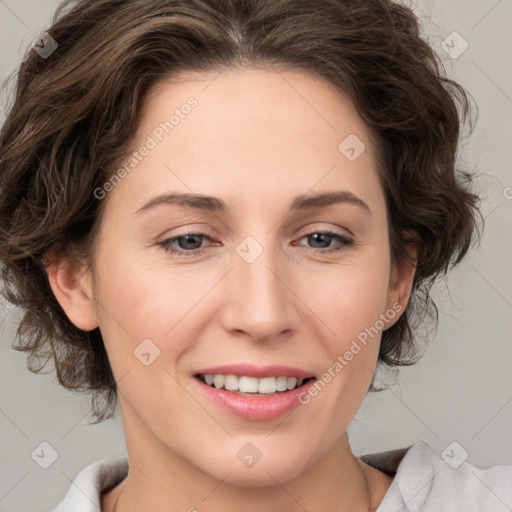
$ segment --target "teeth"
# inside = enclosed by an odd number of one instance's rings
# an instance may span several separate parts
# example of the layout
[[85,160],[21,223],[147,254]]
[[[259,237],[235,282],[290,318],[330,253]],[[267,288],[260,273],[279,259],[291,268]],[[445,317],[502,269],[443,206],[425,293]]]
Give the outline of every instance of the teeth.
[[288,389],[293,389],[296,387],[297,383],[297,379],[294,377],[288,377],[287,380],[287,385]]
[[226,390],[235,391],[237,391],[239,386],[237,377],[232,375],[228,375],[224,377],[224,386]]
[[259,383],[257,378],[245,376],[243,376],[238,379],[238,390],[242,392],[250,392],[257,393],[259,388]]
[[224,387],[225,379],[226,378],[222,375],[214,375],[213,380],[214,387],[218,389]]
[[278,377],[276,380],[276,390],[279,391],[286,391],[287,389],[287,377]]
[[277,390],[276,382],[276,378],[274,377],[267,377],[269,378],[265,378],[259,379],[258,386],[258,392],[261,393],[275,393]]
[[292,390],[302,385],[305,379],[302,378],[298,379],[294,377],[268,377],[259,379],[254,377],[244,376],[239,377],[232,375],[224,375],[217,374],[213,375],[201,375],[199,376],[206,384],[219,389],[223,388],[230,391],[238,391],[244,393],[253,393],[268,394]]

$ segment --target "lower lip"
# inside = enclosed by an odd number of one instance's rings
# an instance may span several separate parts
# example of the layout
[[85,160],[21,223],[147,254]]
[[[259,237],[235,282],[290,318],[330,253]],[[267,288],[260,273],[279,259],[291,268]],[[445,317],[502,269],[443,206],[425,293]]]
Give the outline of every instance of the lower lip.
[[239,417],[250,420],[259,421],[276,419],[290,412],[302,404],[299,400],[299,396],[308,391],[309,387],[313,385],[316,380],[312,379],[300,387],[296,389],[272,395],[247,396],[234,393],[224,389],[216,389],[204,383],[197,378],[193,376],[194,381],[198,384],[201,390],[209,400],[223,409]]

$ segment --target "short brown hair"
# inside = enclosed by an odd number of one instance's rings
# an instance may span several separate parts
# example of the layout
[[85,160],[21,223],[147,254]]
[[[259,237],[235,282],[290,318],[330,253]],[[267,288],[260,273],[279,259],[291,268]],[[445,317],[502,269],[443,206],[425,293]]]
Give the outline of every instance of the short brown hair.
[[387,201],[392,262],[398,266],[407,261],[406,243],[415,243],[418,256],[411,300],[399,320],[382,335],[378,362],[388,367],[413,364],[416,349],[413,336],[415,322],[436,308],[429,293],[435,279],[463,258],[478,233],[478,196],[471,191],[472,175],[454,167],[461,123],[471,119],[469,96],[459,84],[447,78],[440,58],[420,35],[418,21],[411,9],[389,0],[118,0],[69,0],[60,4],[48,33],[59,45],[46,59],[29,49],[17,74],[14,99],[0,133],[0,256],[6,299],[24,311],[17,331],[18,345],[13,348],[28,352],[29,369],[37,373],[53,358],[59,383],[68,389],[92,392],[92,412],[98,422],[112,416],[116,402],[116,384],[99,329],[84,332],[71,323],[51,291],[43,259],[51,247],[70,256],[91,255],[105,202],[97,199],[92,191],[106,182],[130,151],[148,90],[154,85],[183,71],[210,71],[230,67],[251,66],[272,69],[298,69],[326,79],[350,97],[370,132],[378,155],[379,175]]

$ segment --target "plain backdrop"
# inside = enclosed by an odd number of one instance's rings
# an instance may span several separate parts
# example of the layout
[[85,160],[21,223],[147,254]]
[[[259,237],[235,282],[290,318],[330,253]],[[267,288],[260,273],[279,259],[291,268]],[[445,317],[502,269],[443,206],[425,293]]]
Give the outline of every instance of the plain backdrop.
[[[480,467],[512,463],[512,122],[512,4],[511,0],[450,1],[425,0],[412,4],[423,24],[424,33],[442,58],[449,76],[458,80],[472,95],[479,107],[479,119],[472,137],[461,144],[458,164],[481,173],[476,185],[482,195],[486,226],[480,247],[472,251],[458,268],[451,271],[447,279],[436,286],[434,296],[440,310],[438,332],[431,334],[424,356],[418,365],[400,370],[397,382],[387,390],[367,397],[349,428],[351,444],[356,455],[408,446],[421,439],[426,440],[439,455],[454,441],[468,453],[468,462]],[[57,385],[54,374],[34,375],[26,369],[25,355],[10,348],[15,334],[17,312],[5,304],[0,311],[1,360],[0,430],[1,434],[0,473],[0,512],[47,512],[62,499],[76,473],[92,461],[126,453],[120,417],[93,427],[87,422],[87,398],[63,390]],[[57,4],[55,0],[0,0],[0,79],[5,78],[18,64],[22,54],[46,27]],[[41,469],[30,455],[43,442],[47,442],[58,452],[58,459],[47,469]],[[442,46],[462,48],[462,37],[468,48],[459,56],[449,56]],[[380,382],[393,383],[393,376],[381,373]],[[0,102],[5,109],[5,96]]]

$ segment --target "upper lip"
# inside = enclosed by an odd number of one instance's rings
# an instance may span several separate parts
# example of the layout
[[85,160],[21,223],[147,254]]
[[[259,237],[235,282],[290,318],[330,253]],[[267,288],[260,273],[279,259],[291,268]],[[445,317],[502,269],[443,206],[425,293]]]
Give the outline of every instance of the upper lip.
[[272,377],[286,377],[307,378],[314,377],[314,373],[298,368],[285,365],[277,365],[257,366],[246,363],[242,363],[238,364],[233,364],[216,366],[199,369],[193,374],[212,375],[218,374],[223,375],[247,376],[257,378]]

